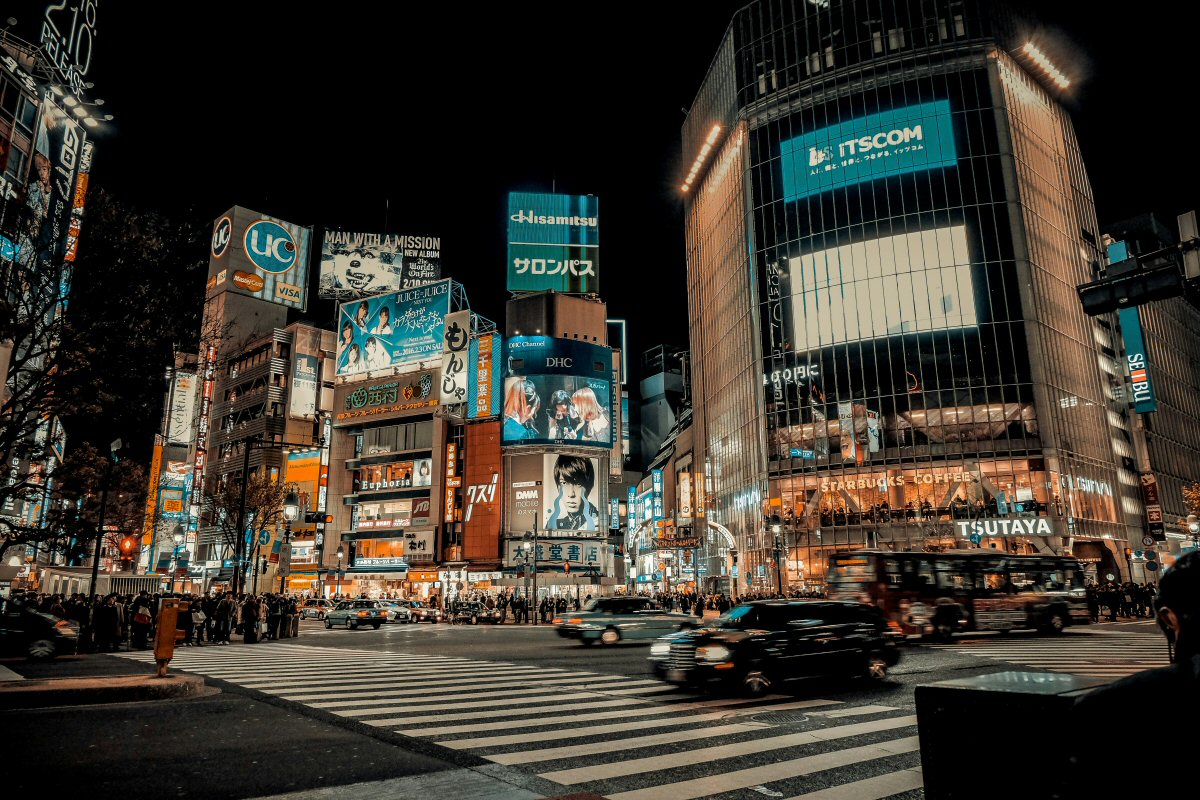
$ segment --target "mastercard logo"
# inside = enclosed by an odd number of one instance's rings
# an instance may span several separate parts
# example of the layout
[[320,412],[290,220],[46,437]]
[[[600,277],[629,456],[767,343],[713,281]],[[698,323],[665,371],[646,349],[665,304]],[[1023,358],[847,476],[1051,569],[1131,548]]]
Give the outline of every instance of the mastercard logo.
[[233,283],[237,287],[250,292],[260,292],[264,287],[264,281],[262,277],[256,274],[239,271],[235,271],[233,277]]

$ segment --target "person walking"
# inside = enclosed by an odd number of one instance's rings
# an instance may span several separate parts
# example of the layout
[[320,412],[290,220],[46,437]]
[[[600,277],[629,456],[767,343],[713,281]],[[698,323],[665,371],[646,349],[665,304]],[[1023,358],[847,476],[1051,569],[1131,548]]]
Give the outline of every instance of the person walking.
[[235,611],[235,605],[233,601],[231,592],[225,592],[216,606],[214,616],[216,624],[216,631],[217,643],[226,645],[230,643],[231,628]]

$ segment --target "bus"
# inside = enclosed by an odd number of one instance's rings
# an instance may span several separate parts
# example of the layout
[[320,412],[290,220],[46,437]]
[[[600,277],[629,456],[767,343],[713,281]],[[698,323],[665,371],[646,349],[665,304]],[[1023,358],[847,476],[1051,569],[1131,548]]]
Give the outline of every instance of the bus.
[[879,607],[906,635],[929,636],[946,640],[957,632],[1030,629],[1059,634],[1069,625],[1089,623],[1083,567],[1075,558],[1051,555],[1017,555],[989,550],[950,550],[938,552],[897,552],[882,550],[860,550],[832,554],[828,561],[828,595],[831,599],[854,600]]

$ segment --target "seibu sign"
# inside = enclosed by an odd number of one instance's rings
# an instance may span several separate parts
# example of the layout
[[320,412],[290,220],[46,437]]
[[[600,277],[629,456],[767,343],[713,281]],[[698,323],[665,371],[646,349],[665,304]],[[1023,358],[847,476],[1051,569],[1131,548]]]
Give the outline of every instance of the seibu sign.
[[956,522],[960,535],[964,537],[976,534],[989,537],[1016,536],[1049,536],[1053,534],[1049,519],[1042,517],[1037,518],[985,519]]

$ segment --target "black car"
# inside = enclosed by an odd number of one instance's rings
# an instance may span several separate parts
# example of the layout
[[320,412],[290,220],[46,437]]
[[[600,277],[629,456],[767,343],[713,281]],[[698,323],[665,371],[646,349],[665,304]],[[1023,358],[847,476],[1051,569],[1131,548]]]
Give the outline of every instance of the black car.
[[753,695],[766,693],[779,685],[792,680],[816,677],[867,677],[877,680],[885,679],[888,668],[898,662],[900,655],[882,612],[871,606],[849,602],[774,600],[739,605],[707,627],[673,634],[657,640],[650,651],[653,670],[662,679],[677,684],[737,688]]
[[4,602],[3,610],[0,614],[0,654],[23,654],[32,659],[51,659],[58,655],[73,655],[78,649],[78,623],[58,618],[53,615],[37,611],[35,607],[13,599]]

